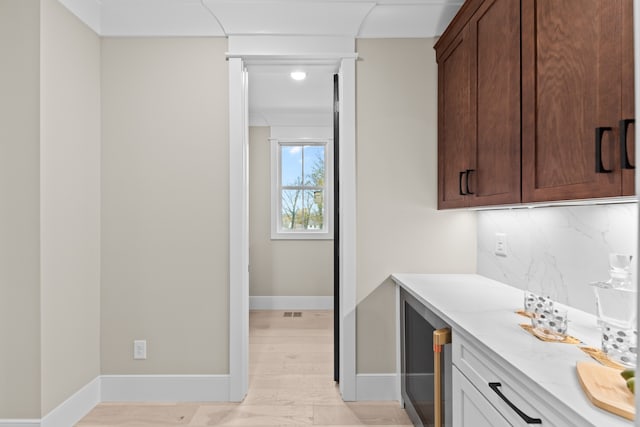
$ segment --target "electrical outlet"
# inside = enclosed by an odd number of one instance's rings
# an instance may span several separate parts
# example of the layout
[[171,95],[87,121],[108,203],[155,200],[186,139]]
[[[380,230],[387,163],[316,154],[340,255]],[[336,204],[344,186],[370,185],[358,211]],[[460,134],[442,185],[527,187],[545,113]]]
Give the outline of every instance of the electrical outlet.
[[495,238],[495,252],[494,250],[495,255],[505,257],[507,256],[507,246],[506,237],[507,237],[505,233],[496,233]]
[[139,360],[143,360],[147,359],[147,344],[146,340],[134,340],[133,358]]

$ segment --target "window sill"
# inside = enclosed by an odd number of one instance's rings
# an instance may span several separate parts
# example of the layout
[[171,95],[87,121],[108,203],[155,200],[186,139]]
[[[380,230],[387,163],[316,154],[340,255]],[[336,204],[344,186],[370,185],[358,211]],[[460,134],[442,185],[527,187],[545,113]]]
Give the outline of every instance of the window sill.
[[289,232],[291,233],[283,232],[277,233],[271,233],[271,240],[333,240],[333,233],[323,232],[319,232],[315,233],[313,232],[309,233],[305,232]]

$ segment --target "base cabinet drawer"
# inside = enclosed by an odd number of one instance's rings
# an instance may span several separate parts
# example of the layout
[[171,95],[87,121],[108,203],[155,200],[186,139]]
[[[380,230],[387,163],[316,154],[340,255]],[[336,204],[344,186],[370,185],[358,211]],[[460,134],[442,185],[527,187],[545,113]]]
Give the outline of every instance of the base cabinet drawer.
[[472,384],[467,379],[455,366],[452,370],[453,400],[453,426],[458,427],[512,427],[504,418]]
[[[556,409],[552,403],[546,401],[539,396],[521,379],[513,375],[493,360],[491,356],[483,351],[482,347],[460,335],[456,335],[455,330],[452,345],[452,360],[455,368],[485,400],[507,423],[506,425],[518,426],[539,425],[547,427],[586,427],[578,420],[569,419]],[[456,401],[459,397],[453,399],[453,412],[457,414]],[[453,395],[462,393],[454,384]]]

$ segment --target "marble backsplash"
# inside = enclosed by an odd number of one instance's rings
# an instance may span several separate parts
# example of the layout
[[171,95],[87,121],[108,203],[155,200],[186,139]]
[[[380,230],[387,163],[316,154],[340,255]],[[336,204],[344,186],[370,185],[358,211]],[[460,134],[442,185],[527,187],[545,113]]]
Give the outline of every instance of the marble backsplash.
[[[617,204],[561,207],[542,207],[479,211],[477,220],[478,234],[478,273],[513,286],[549,296],[558,301],[595,314],[595,298],[589,282],[608,279],[608,253],[634,254],[633,270],[637,271],[638,203]],[[506,233],[507,257],[495,255],[495,233]]]

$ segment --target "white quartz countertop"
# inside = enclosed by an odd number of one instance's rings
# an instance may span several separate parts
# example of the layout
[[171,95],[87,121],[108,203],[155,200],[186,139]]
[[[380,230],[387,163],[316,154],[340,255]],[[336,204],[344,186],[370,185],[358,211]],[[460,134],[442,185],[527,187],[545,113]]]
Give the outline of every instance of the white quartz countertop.
[[576,425],[604,427],[633,426],[632,422],[596,407],[588,400],[579,383],[576,372],[576,361],[594,361],[578,348],[584,345],[600,347],[600,336],[596,324],[596,316],[568,307],[568,333],[584,342],[580,345],[544,342],[537,339],[520,327],[519,323],[530,323],[529,319],[515,313],[523,304],[523,290],[478,275],[464,274],[393,274],[392,279],[450,325],[455,333],[461,333],[476,340],[505,368],[519,376],[524,381],[530,380],[534,391],[546,401],[557,401],[567,415],[571,412],[571,418],[576,420]]

